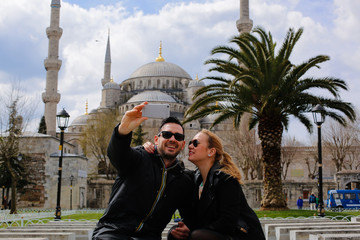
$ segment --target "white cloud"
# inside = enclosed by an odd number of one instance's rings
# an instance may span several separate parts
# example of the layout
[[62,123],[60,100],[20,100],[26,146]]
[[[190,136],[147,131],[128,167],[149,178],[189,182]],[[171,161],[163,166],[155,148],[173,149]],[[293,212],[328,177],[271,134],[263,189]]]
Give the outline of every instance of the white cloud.
[[[89,102],[89,111],[98,107],[100,103],[105,53],[108,29],[110,28],[110,33],[112,64],[112,73],[115,82],[119,83],[125,79],[140,66],[155,60],[158,55],[159,40],[163,41],[163,56],[166,61],[177,64],[185,70],[194,78],[198,73],[200,78],[206,76],[208,66],[203,65],[204,61],[209,58],[210,50],[217,45],[228,45],[228,40],[237,33],[235,21],[239,18],[239,1],[227,0],[169,2],[160,9],[149,14],[142,8],[143,1],[138,1],[139,7],[130,9],[125,4],[136,4],[125,1],[119,1],[115,4],[93,8],[85,8],[62,0],[60,26],[63,30],[63,35],[60,40],[59,58],[63,61],[59,74],[59,90],[61,97],[58,109],[65,107],[71,116],[71,121],[77,116],[84,113],[86,98]],[[360,70],[358,62],[360,57],[359,34],[358,28],[360,21],[360,2],[349,0],[322,1],[325,6],[320,16],[329,16],[324,20],[318,15],[319,5],[318,1],[306,1],[306,6],[300,0],[251,0],[250,5],[250,17],[254,22],[254,26],[261,26],[272,33],[279,46],[282,42],[288,29],[304,27],[304,33],[294,51],[293,59],[297,64],[319,54],[330,55],[331,61],[321,65],[322,69],[310,73],[319,76],[332,76],[342,78],[349,82],[352,90],[344,95],[345,99],[357,104],[357,95],[360,90],[357,83]],[[40,97],[45,87],[46,72],[42,62],[47,56],[48,41],[45,30],[50,24],[50,1],[38,0],[18,0],[16,1],[0,1],[0,51],[4,57],[0,58],[0,89],[9,84],[9,78],[20,78],[28,92],[35,93]],[[39,112],[43,111],[43,107],[39,106]]]

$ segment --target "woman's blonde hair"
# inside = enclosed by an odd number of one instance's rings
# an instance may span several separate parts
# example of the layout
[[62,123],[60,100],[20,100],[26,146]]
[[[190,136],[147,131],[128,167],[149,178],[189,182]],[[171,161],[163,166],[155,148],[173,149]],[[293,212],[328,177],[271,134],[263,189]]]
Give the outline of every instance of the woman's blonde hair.
[[199,132],[206,134],[208,137],[208,147],[211,148],[215,148],[216,152],[215,159],[215,161],[218,161],[221,166],[221,171],[231,176],[237,180],[241,184],[242,184],[240,171],[236,164],[234,163],[231,157],[228,153],[223,150],[223,147],[221,139],[214,133],[206,129],[203,129]]

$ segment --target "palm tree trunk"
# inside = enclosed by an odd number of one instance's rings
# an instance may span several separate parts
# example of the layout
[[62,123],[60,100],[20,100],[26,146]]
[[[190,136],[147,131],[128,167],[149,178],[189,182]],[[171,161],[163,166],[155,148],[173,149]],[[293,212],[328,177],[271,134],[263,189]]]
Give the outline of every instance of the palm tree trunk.
[[273,118],[267,118],[260,121],[258,131],[259,137],[261,141],[262,151],[262,157],[264,172],[264,177],[263,181],[264,187],[264,193],[261,204],[261,210],[280,209],[287,209],[286,204],[285,198],[283,194],[281,176],[282,176],[281,163],[281,144],[283,128],[282,123]]

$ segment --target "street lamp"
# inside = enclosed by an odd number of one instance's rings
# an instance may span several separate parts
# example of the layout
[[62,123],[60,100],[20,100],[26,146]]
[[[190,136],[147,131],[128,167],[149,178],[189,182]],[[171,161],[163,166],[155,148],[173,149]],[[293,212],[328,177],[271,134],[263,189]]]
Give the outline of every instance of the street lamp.
[[74,180],[74,176],[72,174],[70,177],[70,210],[72,210],[72,185]]
[[60,144],[59,148],[60,152],[59,162],[58,173],[58,179],[57,198],[57,202],[55,216],[55,220],[60,220],[61,218],[60,195],[61,197],[61,187],[62,167],[63,147],[64,135],[64,131],[67,127],[70,116],[63,108],[56,116],[58,125],[61,131],[60,138]]
[[321,125],[324,123],[325,119],[325,113],[326,113],[325,109],[322,105],[318,104],[312,109],[312,111],[314,122],[318,127],[318,164],[319,162],[318,187],[319,203],[318,212],[318,216],[323,217],[325,216],[325,212],[323,202],[323,187],[322,166],[322,159],[321,138]]

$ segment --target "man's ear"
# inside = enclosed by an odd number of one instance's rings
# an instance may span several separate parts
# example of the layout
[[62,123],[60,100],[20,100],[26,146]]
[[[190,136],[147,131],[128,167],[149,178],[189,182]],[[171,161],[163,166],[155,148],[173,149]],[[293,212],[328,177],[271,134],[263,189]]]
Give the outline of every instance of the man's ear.
[[185,147],[185,143],[186,145],[185,139],[183,142],[182,140],[182,145],[181,149],[182,151]]
[[160,136],[156,135],[154,137],[154,144],[157,145],[158,145],[159,137]]

